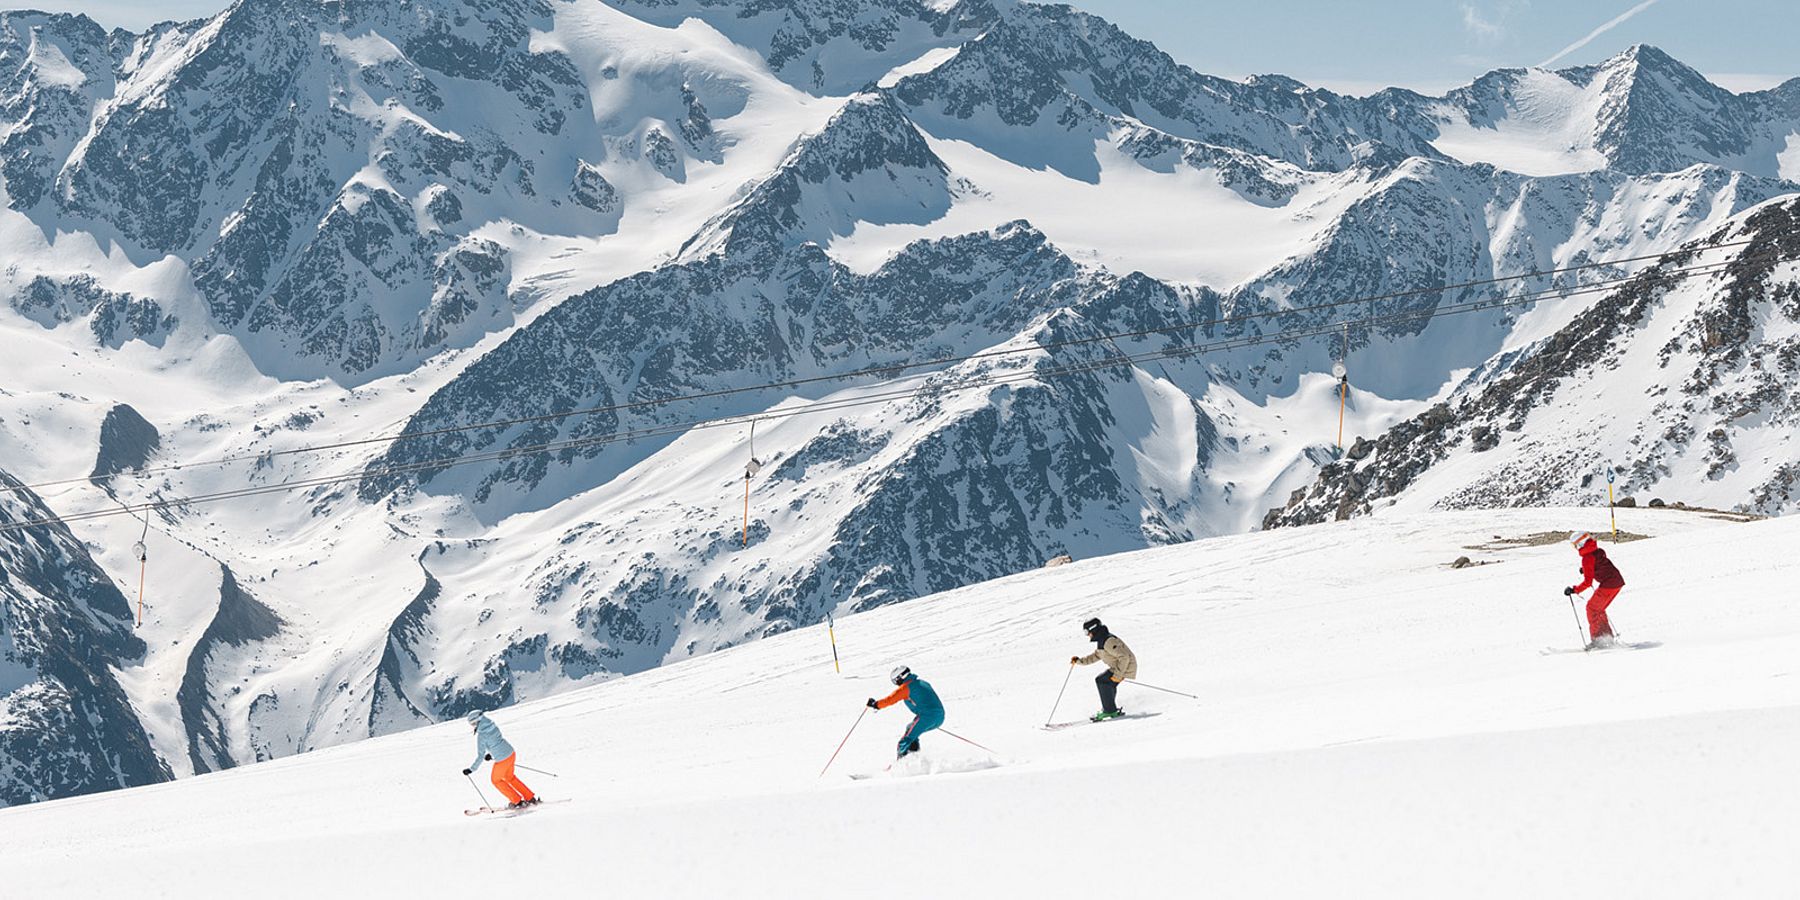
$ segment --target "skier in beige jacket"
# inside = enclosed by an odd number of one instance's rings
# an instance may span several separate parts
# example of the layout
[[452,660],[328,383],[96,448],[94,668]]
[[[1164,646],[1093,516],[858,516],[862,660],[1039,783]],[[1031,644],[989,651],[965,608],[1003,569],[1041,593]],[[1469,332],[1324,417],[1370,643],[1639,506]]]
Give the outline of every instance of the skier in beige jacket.
[[1095,679],[1103,709],[1091,719],[1096,722],[1116,718],[1124,713],[1116,705],[1117,687],[1123,680],[1137,677],[1137,659],[1125,643],[1115,635],[1096,617],[1088,620],[1083,626],[1091,640],[1097,645],[1094,653],[1071,658],[1071,664],[1086,665],[1104,661],[1109,668]]

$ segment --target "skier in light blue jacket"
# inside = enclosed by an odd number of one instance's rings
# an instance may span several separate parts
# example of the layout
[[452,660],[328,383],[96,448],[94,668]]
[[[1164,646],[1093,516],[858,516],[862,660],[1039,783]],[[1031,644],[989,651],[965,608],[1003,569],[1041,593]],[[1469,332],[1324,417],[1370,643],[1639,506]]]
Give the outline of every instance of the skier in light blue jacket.
[[491,782],[509,801],[509,808],[516,809],[534,805],[540,802],[535,793],[515,775],[516,754],[514,748],[502,735],[497,725],[480,711],[468,713],[467,719],[477,739],[476,759],[462,773],[468,777],[485,760],[492,760]]

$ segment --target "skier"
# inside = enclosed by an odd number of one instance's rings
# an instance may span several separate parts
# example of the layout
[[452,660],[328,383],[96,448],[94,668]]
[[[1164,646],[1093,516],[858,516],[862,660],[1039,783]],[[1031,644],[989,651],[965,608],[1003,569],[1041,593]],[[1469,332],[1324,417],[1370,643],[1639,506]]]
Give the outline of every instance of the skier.
[[1124,712],[1116,706],[1117,687],[1123,680],[1137,677],[1137,661],[1135,656],[1123,641],[1112,633],[1096,616],[1083,623],[1087,635],[1096,645],[1096,651],[1085,656],[1071,657],[1071,664],[1086,665],[1102,661],[1109,667],[1095,679],[1103,709],[1091,718],[1097,722],[1120,717]]
[[1590,639],[1587,649],[1603,649],[1615,645],[1615,638],[1605,611],[1625,584],[1620,572],[1609,560],[1604,550],[1600,549],[1595,538],[1589,532],[1577,532],[1570,535],[1570,541],[1581,556],[1583,581],[1578,585],[1564,589],[1565,596],[1572,596],[1597,583],[1597,587],[1587,603]]
[[881,700],[867,699],[868,708],[879,710],[903,701],[915,717],[897,744],[897,758],[920,750],[919,738],[923,733],[940,727],[944,723],[945,712],[939,697],[928,683],[921,679],[903,664],[892,671],[890,678],[897,690]]
[[461,772],[468,777],[485,760],[493,761],[491,783],[510,801],[507,809],[519,809],[538,804],[541,800],[514,774],[516,751],[502,735],[497,725],[480,711],[472,711],[466,717],[477,739],[477,755],[475,761]]

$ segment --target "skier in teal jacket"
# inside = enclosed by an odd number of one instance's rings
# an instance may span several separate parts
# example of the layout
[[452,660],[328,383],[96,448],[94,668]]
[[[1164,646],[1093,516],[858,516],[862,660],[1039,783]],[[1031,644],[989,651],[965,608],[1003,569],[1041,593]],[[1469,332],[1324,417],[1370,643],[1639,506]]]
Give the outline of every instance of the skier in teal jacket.
[[882,700],[868,699],[867,704],[871,709],[880,710],[903,701],[909,710],[915,713],[915,718],[898,742],[897,758],[920,750],[919,738],[923,733],[940,727],[944,723],[945,713],[941,700],[929,684],[912,673],[907,666],[899,666],[891,674],[891,680],[896,686],[896,690]]

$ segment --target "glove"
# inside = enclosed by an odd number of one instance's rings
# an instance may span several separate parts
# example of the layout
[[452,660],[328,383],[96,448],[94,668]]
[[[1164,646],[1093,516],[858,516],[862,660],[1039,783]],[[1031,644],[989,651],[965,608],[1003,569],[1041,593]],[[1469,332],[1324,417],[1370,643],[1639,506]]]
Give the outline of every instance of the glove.
[[871,709],[879,709],[878,703],[875,699],[871,698],[866,701],[867,708]]
[[472,775],[472,768],[463,768],[462,772],[466,777]]
[[491,754],[484,754],[484,760],[488,761],[492,761],[493,758]]
[[1566,597],[1571,596],[1575,593],[1575,589],[1572,587],[1565,587],[1563,592]]
[[1122,683],[1122,677],[1118,676],[1113,676],[1111,679],[1115,684]]
[[1079,664],[1081,658],[1077,656],[1072,656],[1070,660],[1071,665]]

